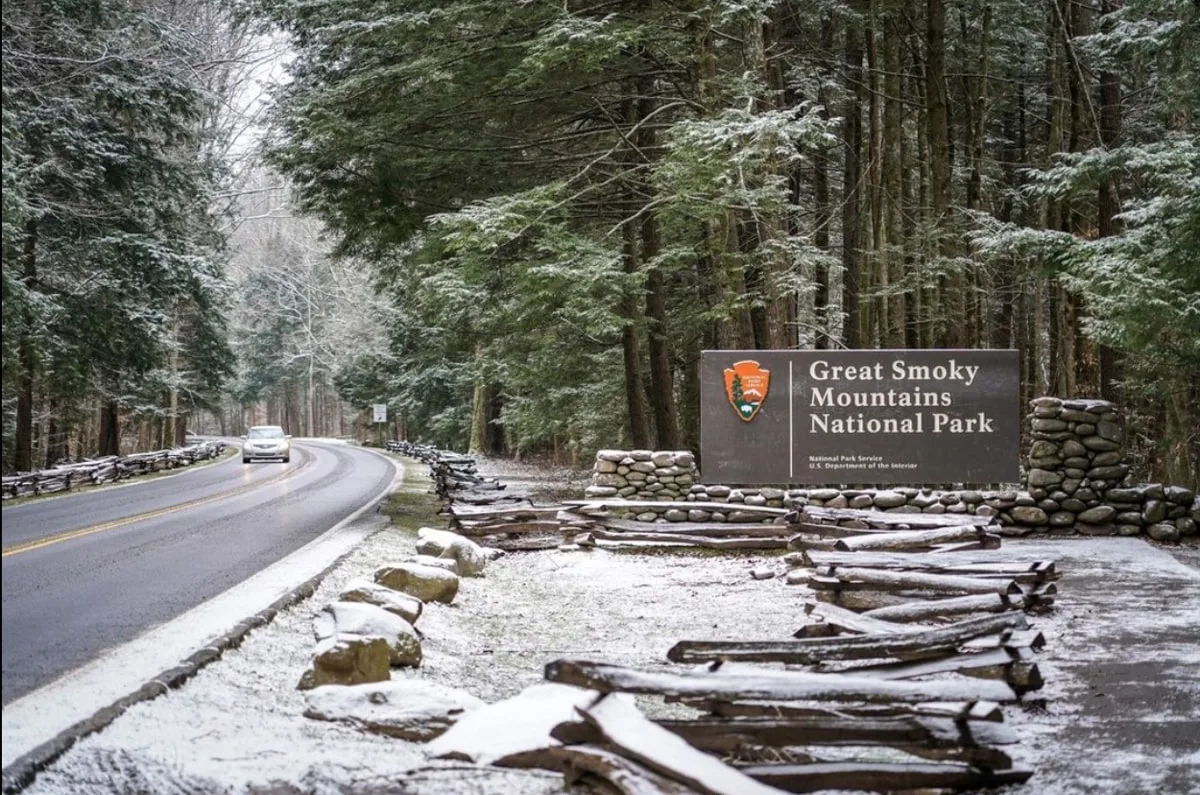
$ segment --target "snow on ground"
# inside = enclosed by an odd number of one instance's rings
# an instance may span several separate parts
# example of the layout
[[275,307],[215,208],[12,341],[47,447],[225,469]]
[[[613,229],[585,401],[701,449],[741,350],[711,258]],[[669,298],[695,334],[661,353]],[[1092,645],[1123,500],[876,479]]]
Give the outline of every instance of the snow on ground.
[[[175,693],[134,707],[100,734],[84,739],[26,790],[32,795],[128,793],[246,793],[273,783],[272,795],[384,792],[444,794],[475,793],[493,795],[562,792],[562,776],[538,772],[500,771],[425,759],[421,746],[303,717],[304,699],[295,686],[313,650],[312,618],[350,581],[413,551],[414,537],[390,527],[369,538],[330,574],[312,598],[284,612]],[[1200,791],[1200,571],[1137,539],[1006,540],[1002,557],[1057,560],[1063,572],[1056,611],[1033,622],[1049,640],[1040,664],[1048,687],[1034,695],[1046,703],[1005,710],[1024,739],[1017,758],[1038,771],[1022,795],[1189,795]],[[541,681],[543,665],[562,656],[641,666],[665,665],[665,652],[677,639],[786,639],[802,622],[805,588],[748,576],[751,567],[781,564],[767,555],[625,554],[596,551],[511,553],[490,565],[484,578],[464,580],[454,605],[428,604],[418,624],[425,636],[422,668],[393,672],[463,688],[491,703]]]

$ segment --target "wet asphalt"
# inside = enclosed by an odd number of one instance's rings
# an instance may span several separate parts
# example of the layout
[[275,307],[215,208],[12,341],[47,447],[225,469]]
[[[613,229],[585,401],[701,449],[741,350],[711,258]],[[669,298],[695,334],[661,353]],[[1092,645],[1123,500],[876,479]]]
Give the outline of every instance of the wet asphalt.
[[395,477],[391,463],[376,454],[352,446],[295,442],[290,462],[242,464],[237,456],[216,465],[172,476],[27,503],[3,510],[3,545],[2,698],[5,705],[239,583],[321,535],[381,491]]

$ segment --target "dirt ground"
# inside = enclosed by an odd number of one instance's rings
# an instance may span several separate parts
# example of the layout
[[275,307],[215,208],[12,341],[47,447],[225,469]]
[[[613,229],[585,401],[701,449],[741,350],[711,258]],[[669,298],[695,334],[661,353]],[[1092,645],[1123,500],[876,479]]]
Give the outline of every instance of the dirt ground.
[[[1062,573],[1056,609],[1032,622],[1049,641],[1039,660],[1046,687],[1006,713],[1024,739],[1014,755],[1037,772],[1027,785],[1006,790],[1023,795],[1193,795],[1200,787],[1200,547],[1166,549],[1133,538],[1007,539],[998,557],[1024,560],[1055,559]],[[26,790],[34,795],[81,793],[249,793],[333,795],[563,792],[561,775],[497,770],[427,760],[418,744],[364,734],[345,726],[305,719],[303,696],[294,688],[313,651],[312,618],[350,581],[413,551],[413,536],[375,519],[383,527],[328,576],[314,596],[281,614],[176,692],[133,708],[102,733],[83,740]],[[419,670],[394,672],[463,688],[491,703],[541,680],[544,664],[564,656],[639,666],[666,666],[665,651],[679,639],[786,639],[801,624],[807,588],[748,576],[754,566],[783,566],[771,555],[643,554],[558,550],[511,554],[491,564],[484,578],[464,580],[454,606],[430,604],[417,624],[424,634],[424,662]],[[518,488],[558,489],[571,475],[495,465],[488,468]],[[663,707],[642,699],[645,708],[660,713]]]

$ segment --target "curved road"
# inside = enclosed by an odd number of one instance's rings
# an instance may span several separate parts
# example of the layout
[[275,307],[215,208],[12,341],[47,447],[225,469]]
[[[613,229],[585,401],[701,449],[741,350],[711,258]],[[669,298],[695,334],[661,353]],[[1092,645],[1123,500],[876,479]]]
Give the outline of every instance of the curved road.
[[124,486],[29,503],[3,510],[2,704],[8,703],[234,586],[311,541],[379,495],[396,476],[392,462],[375,453],[351,446],[294,441],[291,463],[241,464],[237,457],[206,468]]

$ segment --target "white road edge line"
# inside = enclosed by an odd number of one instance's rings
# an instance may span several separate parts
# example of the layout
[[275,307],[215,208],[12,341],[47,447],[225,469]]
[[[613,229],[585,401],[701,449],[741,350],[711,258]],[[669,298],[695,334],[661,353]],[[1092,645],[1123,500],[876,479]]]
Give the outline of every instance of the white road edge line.
[[243,582],[75,670],[3,707],[1,767],[6,768],[19,757],[138,688],[154,677],[233,629],[240,621],[264,609],[360,543],[374,527],[353,525],[363,514],[404,481],[404,469],[401,461],[371,448],[362,447],[392,463],[395,473],[391,482],[364,505],[312,541]]

